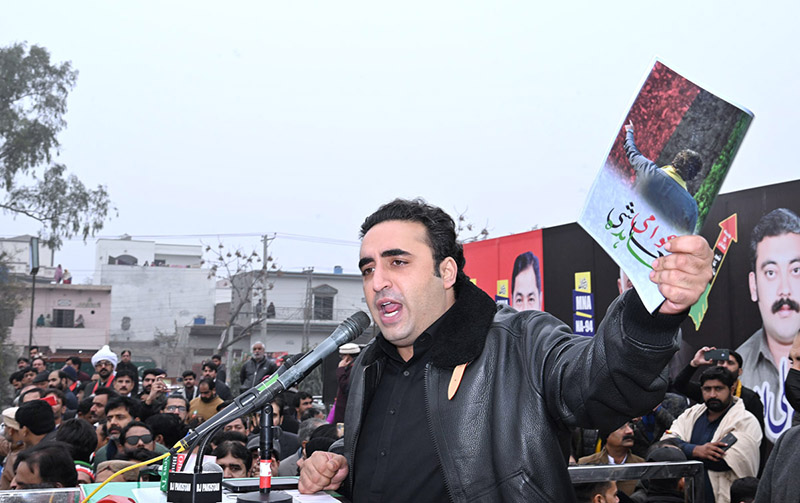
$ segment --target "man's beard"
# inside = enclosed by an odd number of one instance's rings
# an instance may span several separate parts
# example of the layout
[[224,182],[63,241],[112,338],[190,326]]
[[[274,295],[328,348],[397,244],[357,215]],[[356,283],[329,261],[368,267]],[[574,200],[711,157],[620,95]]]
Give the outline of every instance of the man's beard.
[[143,394],[149,394],[151,390],[152,386],[153,385],[146,385],[148,386],[143,386],[142,389]]
[[705,404],[710,411],[715,412],[721,412],[725,410],[730,404],[730,400],[726,403],[720,400],[716,399],[709,399],[705,401]]
[[782,309],[785,305],[796,312],[800,313],[800,306],[797,302],[790,298],[780,298],[773,304],[771,309],[773,314],[775,314]]
[[98,371],[98,375],[99,375],[101,380],[106,380],[111,375],[111,371],[106,369],[105,366],[104,368]]
[[216,396],[212,396],[208,398],[201,396],[201,401],[205,403],[209,403],[213,401],[215,397]]

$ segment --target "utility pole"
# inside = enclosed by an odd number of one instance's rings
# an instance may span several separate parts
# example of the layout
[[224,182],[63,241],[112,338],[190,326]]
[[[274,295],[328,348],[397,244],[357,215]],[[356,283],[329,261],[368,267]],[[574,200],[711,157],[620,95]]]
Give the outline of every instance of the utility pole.
[[29,261],[30,273],[32,277],[31,306],[31,310],[29,332],[28,351],[31,348],[33,340],[34,323],[35,295],[36,276],[39,270],[39,239],[36,237],[31,237],[29,247]]
[[262,293],[260,301],[261,303],[263,301],[262,311],[261,329],[262,337],[261,339],[266,346],[267,343],[267,328],[268,320],[266,315],[267,311],[267,292],[269,288],[268,278],[269,268],[269,254],[268,252],[269,242],[275,239],[275,235],[269,238],[266,234],[262,235],[263,249],[263,255],[262,259],[263,271],[261,278]]
[[306,299],[305,297],[304,316],[303,337],[302,346],[302,352],[306,352],[310,347],[310,322],[312,315],[312,278],[314,267],[304,268],[303,272],[307,275]]

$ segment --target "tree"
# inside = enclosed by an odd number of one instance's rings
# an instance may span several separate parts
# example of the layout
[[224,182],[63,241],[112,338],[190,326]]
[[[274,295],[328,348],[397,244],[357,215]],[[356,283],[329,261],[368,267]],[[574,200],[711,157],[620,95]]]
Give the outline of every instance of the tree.
[[15,395],[8,385],[8,370],[13,366],[13,351],[6,345],[9,328],[13,323],[15,318],[19,313],[24,293],[24,286],[20,284],[19,278],[12,274],[8,264],[9,258],[5,252],[0,252],[0,348],[3,348],[0,352],[0,404],[9,404]]
[[[218,350],[223,350],[242,339],[250,336],[253,330],[260,327],[262,322],[266,321],[266,306],[262,306],[260,310],[256,308],[255,298],[263,299],[265,291],[271,289],[271,285],[267,279],[269,268],[278,273],[278,266],[270,255],[264,261],[257,251],[245,252],[241,249],[227,250],[221,242],[216,248],[206,245],[205,252],[211,257],[203,262],[209,266],[209,277],[214,277],[225,280],[230,284],[232,291],[231,306],[225,329],[221,335]],[[232,332],[235,325],[240,325],[241,331],[234,337]]]
[[95,189],[87,189],[75,175],[67,175],[65,165],[52,162],[59,150],[58,134],[66,125],[64,118],[68,93],[75,85],[77,74],[69,62],[51,65],[49,51],[33,44],[28,50],[26,43],[18,43],[0,50],[0,206],[4,213],[31,218],[43,224],[39,235],[53,248],[60,247],[63,238],[81,236],[84,240],[98,232],[112,207],[105,186],[100,185]]

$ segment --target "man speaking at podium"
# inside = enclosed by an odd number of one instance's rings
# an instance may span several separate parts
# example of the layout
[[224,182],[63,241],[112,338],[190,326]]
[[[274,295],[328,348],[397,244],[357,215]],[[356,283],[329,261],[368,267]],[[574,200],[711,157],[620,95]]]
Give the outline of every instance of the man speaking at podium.
[[498,305],[465,277],[463,249],[457,241],[454,221],[443,211],[420,200],[396,200],[381,207],[362,224],[359,265],[368,306],[381,332],[362,352],[354,364],[345,422],[344,455],[316,451],[304,464],[298,486],[303,493],[337,489],[355,502],[460,501],[575,501],[567,469],[569,427],[597,427],[607,433],[656,406],[663,397],[667,383],[661,373],[678,347],[677,328],[711,278],[711,250],[700,236],[677,237],[666,246],[671,254],[654,261],[651,277],[667,300],[653,317],[645,309],[633,289],[614,301],[594,338],[575,336],[557,319],[541,311],[518,312]]

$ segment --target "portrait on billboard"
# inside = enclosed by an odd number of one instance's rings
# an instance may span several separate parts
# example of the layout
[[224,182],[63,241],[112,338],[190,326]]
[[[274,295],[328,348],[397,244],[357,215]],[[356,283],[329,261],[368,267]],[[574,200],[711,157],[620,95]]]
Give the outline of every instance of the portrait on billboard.
[[765,435],[773,442],[792,425],[793,409],[785,398],[785,383],[791,366],[789,359],[791,348],[800,333],[800,218],[792,209],[777,208],[762,216],[751,232],[749,246],[749,271],[747,281],[751,301],[757,304],[762,326],[736,349],[743,359],[742,383],[758,393],[764,405],[765,415]]
[[509,305],[519,311],[544,310],[543,267],[542,257],[543,251],[541,229],[529,232],[465,244],[464,253],[466,261],[465,272],[476,285],[482,289],[499,303]]
[[690,81],[660,62],[656,62],[650,71],[616,135],[611,149],[594,183],[578,222],[600,245],[626,273],[648,309],[653,313],[664,300],[649,278],[652,263],[656,259],[667,254],[666,245],[674,237],[698,232],[705,220],[753,117],[750,112],[725,101]]

